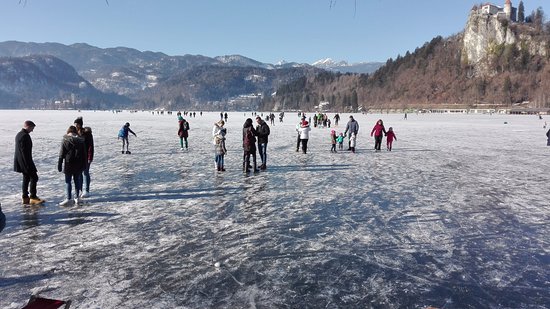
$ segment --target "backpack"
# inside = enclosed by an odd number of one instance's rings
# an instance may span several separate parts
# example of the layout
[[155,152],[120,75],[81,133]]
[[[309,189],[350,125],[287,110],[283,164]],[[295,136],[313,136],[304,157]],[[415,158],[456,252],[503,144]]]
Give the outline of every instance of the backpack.
[[123,126],[119,131],[118,134],[119,139],[120,137],[124,137],[125,135],[125,131]]

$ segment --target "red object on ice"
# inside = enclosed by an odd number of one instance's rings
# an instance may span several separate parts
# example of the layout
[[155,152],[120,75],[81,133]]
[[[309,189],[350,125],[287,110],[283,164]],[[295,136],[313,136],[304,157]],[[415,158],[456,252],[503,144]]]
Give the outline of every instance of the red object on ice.
[[55,309],[60,308],[69,309],[71,302],[72,301],[66,301],[50,299],[40,297],[32,295],[27,305],[21,309]]

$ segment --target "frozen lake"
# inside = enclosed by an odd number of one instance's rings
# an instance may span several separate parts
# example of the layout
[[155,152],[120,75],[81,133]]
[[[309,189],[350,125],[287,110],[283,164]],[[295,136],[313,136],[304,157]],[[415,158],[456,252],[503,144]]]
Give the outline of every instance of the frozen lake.
[[[329,129],[312,129],[308,154],[295,153],[297,114],[288,112],[284,122],[271,127],[267,171],[247,176],[242,173],[242,129],[244,113],[229,112],[226,165],[226,173],[215,172],[211,130],[220,113],[209,113],[189,119],[190,125],[189,152],[180,152],[176,115],[153,115],[149,112],[0,111],[0,201],[7,218],[7,227],[0,235],[0,308],[21,308],[32,293],[40,292],[42,296],[73,300],[72,308],[423,308],[429,305],[440,308],[550,308],[550,148],[546,146],[544,122],[535,116],[410,114],[407,121],[400,115],[355,115],[361,127],[355,155],[345,151],[331,154]],[[64,178],[56,166],[62,135],[78,115],[94,130],[96,153],[92,168],[91,196],[83,206],[63,208],[57,205],[64,197]],[[14,137],[28,118],[38,125],[31,135],[34,144],[33,155],[39,172],[38,195],[48,201],[44,207],[23,207],[20,202],[21,175],[13,171]],[[374,152],[370,131],[378,118],[394,128],[397,138],[392,152]],[[116,137],[119,129],[127,120],[139,137],[130,139],[131,155],[120,155],[121,144]],[[343,132],[349,114],[344,114],[337,132]]]

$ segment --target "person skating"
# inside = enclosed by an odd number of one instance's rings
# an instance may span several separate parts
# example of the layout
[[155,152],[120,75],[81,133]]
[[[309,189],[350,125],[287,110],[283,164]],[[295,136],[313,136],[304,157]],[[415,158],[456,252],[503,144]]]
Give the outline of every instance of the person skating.
[[308,121],[304,121],[300,127],[301,128],[297,129],[298,132],[300,136],[300,139],[302,147],[302,151],[305,155],[307,152],[307,145],[309,137],[309,133],[311,129]]
[[350,115],[348,123],[347,123],[344,135],[348,134],[348,151],[350,151],[351,150],[350,141],[352,133],[353,133],[357,136],[359,128],[358,122],[356,121],[352,115]]
[[16,135],[15,140],[14,167],[14,172],[22,173],[23,177],[22,186],[22,204],[40,204],[46,201],[37,196],[37,184],[38,180],[37,169],[33,161],[32,152],[32,148],[33,146],[30,134],[36,126],[34,122],[28,120],[24,122],[22,130]]
[[182,117],[180,112],[177,113],[178,119],[178,134],[180,141],[180,146],[181,150],[184,150],[184,145],[186,151],[188,148],[188,139],[189,123]]
[[550,146],[550,129],[549,129],[546,134],[547,138],[547,146]]
[[87,153],[84,140],[83,138],[78,136],[76,126],[70,126],[63,138],[58,160],[58,171],[65,173],[66,194],[66,198],[58,205],[62,206],[66,206],[73,203],[72,194],[72,186],[71,181],[74,181],[75,194],[74,203],[79,204],[80,202],[80,191],[82,187],[82,175],[87,163]]
[[[130,128],[130,123],[127,122],[119,131],[118,138],[122,138],[122,154],[126,153],[127,154],[132,154],[129,150],[129,133],[132,133],[136,138],[137,136]],[[124,149],[126,145],[126,152]]]
[[244,152],[243,159],[243,172],[248,173],[250,172],[251,165],[250,164],[250,158],[252,155],[253,163],[253,170],[255,173],[260,171],[257,169],[256,148],[256,137],[255,139],[256,134],[255,130],[253,126],[253,122],[251,118],[247,118],[243,126],[243,148]]
[[[94,143],[92,131],[91,127],[83,127],[83,121],[82,117],[78,117],[74,122],[74,124],[77,129],[77,134],[83,138],[87,153],[87,163],[83,172],[83,180],[80,187],[81,197],[84,198],[89,197],[90,193],[90,184],[91,180],[90,173],[90,167],[93,160],[94,152]],[[86,184],[83,191],[84,183]]]
[[331,130],[331,136],[330,134],[331,140],[331,152],[337,153],[336,148],[337,139],[336,132],[335,130]]
[[340,115],[337,113],[333,118],[335,121],[335,126],[339,126],[338,125],[340,119]]
[[375,148],[376,152],[381,150],[381,145],[383,137],[386,133],[386,131],[384,127],[383,122],[380,118],[376,123],[371,132],[371,138],[374,134],[375,142]]
[[386,134],[387,144],[387,150],[390,151],[392,150],[392,144],[394,140],[398,140],[397,139],[392,127],[389,127],[389,128]]
[[268,137],[270,134],[270,129],[267,123],[259,117],[256,117],[257,124],[256,131],[258,147],[258,151],[261,159],[261,164],[260,169],[265,171],[267,160],[267,151]]

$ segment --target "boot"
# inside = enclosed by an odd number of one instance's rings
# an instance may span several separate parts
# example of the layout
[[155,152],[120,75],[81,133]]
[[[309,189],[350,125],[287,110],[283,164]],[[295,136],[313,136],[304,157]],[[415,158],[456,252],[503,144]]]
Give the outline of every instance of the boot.
[[26,205],[30,204],[30,198],[28,197],[22,197],[22,204]]

